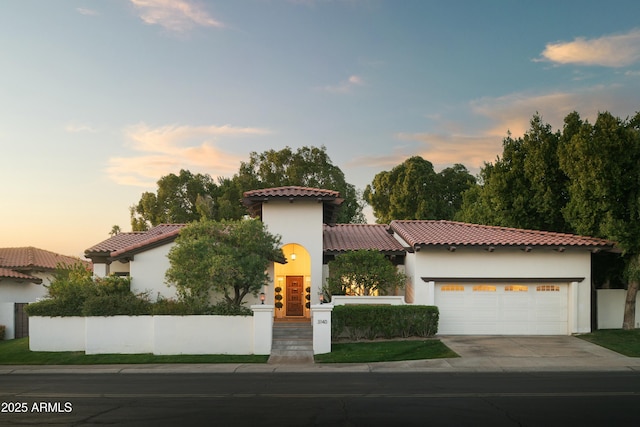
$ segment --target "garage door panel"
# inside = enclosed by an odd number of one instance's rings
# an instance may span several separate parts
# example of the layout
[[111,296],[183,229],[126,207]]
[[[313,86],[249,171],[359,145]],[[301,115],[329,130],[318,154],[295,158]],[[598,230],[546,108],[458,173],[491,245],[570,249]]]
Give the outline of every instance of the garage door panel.
[[440,311],[439,334],[534,335],[566,335],[568,331],[568,284],[540,285],[531,284],[523,285],[493,284],[487,285],[462,284],[437,284],[436,289],[436,303]]

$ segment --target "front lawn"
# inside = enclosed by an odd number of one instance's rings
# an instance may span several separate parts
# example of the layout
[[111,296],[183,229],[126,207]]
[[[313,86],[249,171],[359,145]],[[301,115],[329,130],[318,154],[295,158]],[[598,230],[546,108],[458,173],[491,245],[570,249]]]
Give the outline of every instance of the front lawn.
[[630,330],[629,331],[618,329],[613,330],[599,330],[588,334],[578,335],[578,337],[585,340],[609,349],[629,357],[640,357],[640,329]]
[[[112,364],[150,364],[173,363],[266,363],[269,356],[263,355],[182,355],[160,356],[149,354],[117,354],[87,355],[83,352],[33,352],[29,350],[28,338],[0,341],[0,365],[77,365]],[[425,340],[401,340],[332,344],[332,353],[314,356],[317,363],[361,363],[412,360],[458,357],[459,356],[435,338]]]
[[269,356],[263,355],[169,355],[163,356],[148,354],[111,354],[87,355],[83,352],[33,352],[29,350],[28,338],[0,341],[0,365],[84,365],[107,364],[150,364],[173,363],[266,363]]
[[332,352],[325,354],[315,356],[315,361],[322,363],[362,363],[430,359],[458,357],[458,355],[443,344],[440,340],[434,339],[428,339],[424,340],[402,340],[347,343],[336,343],[332,344]]

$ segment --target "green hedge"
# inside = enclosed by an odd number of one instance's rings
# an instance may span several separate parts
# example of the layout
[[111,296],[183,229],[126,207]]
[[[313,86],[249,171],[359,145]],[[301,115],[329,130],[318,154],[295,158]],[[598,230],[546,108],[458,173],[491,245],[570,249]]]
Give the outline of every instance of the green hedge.
[[387,338],[428,337],[434,336],[437,332],[438,328],[439,312],[437,307],[433,306],[405,305],[401,306],[383,305],[345,305],[334,307],[332,314],[332,339],[345,338],[355,341],[365,339]]
[[147,299],[139,297],[131,293],[127,294],[123,294],[101,295],[93,296],[87,299],[83,305],[82,312],[83,316],[109,316],[126,315],[130,316],[137,315],[147,315],[151,314],[151,304]]
[[48,316],[52,317],[73,316],[82,316],[82,308],[84,303],[84,299],[80,302],[72,300],[54,299],[47,299],[36,303],[32,303],[25,307],[25,312],[30,316]]
[[139,315],[237,315],[243,316],[253,315],[252,311],[245,307],[238,307],[223,303],[211,306],[201,307],[193,307],[183,302],[169,299],[161,299],[154,303],[150,302],[146,294],[136,295],[129,293],[116,293],[114,294],[106,294],[90,295],[82,299],[66,299],[62,298],[50,299],[30,304],[26,307],[27,315],[32,316],[61,317],[68,316],[107,316],[126,315],[130,316]]

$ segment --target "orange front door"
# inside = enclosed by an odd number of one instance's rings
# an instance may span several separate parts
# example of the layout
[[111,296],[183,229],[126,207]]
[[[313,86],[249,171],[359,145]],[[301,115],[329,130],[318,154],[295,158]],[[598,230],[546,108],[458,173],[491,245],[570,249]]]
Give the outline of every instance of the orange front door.
[[286,316],[304,316],[303,303],[303,276],[286,276]]

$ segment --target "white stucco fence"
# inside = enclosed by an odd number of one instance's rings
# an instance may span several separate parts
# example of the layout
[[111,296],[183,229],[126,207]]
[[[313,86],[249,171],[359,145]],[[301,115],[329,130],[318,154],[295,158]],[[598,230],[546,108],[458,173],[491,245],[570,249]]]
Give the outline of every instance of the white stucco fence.
[[29,319],[29,345],[31,351],[84,351],[86,346],[86,317],[49,317],[31,316]]
[[[597,323],[598,329],[621,329],[623,321],[625,302],[627,291],[623,289],[599,289],[597,292],[597,310],[598,316]],[[638,293],[636,300],[635,327],[640,329],[640,293]]]
[[270,354],[273,319],[273,306],[252,306],[255,316],[121,316],[99,317],[43,317],[35,316],[30,318],[30,351],[84,351],[88,354],[130,354],[151,353],[159,355],[186,354],[260,354],[265,355]]

